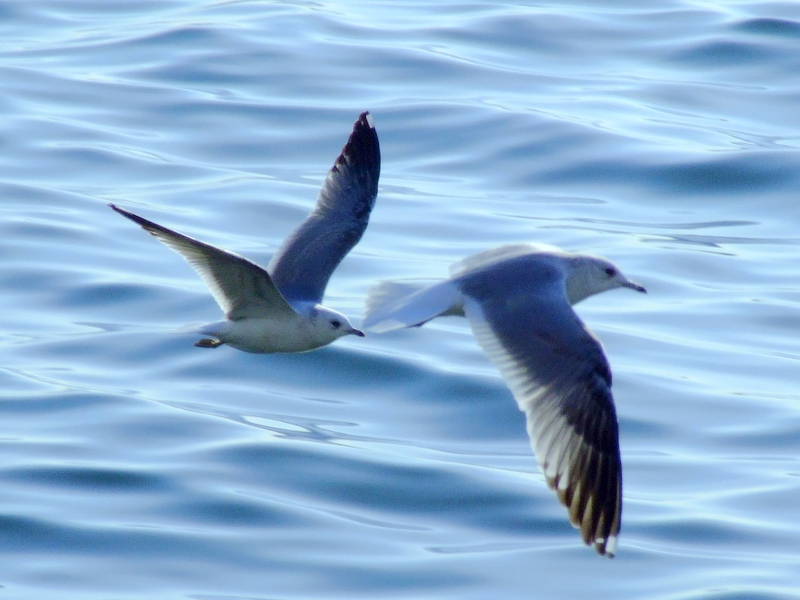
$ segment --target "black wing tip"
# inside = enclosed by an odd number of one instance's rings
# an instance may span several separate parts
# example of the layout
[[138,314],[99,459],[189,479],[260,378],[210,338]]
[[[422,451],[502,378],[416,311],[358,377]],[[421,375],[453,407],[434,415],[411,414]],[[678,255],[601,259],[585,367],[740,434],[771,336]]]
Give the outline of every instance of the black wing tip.
[[[568,499],[566,504],[570,512],[570,518],[572,525],[578,529],[584,542],[588,546],[593,546],[598,555],[613,558],[616,553],[617,542],[620,530],[620,524],[622,507],[621,502],[621,489],[619,494],[609,498],[595,492],[591,494],[593,496],[591,504],[599,503],[599,514],[585,513],[586,505],[578,506],[568,504],[572,499]],[[590,500],[587,496],[584,501]],[[580,509],[574,512],[576,508]]]
[[570,522],[580,533],[583,542],[588,546],[593,546],[598,555],[613,558],[616,553],[622,514],[622,474],[618,453],[617,460],[605,461],[591,460],[582,467],[590,466],[594,473],[592,477],[587,477],[586,473],[578,473],[577,480],[571,480],[564,489],[559,485],[564,474],[560,473],[554,477],[546,477],[548,487],[555,491],[561,504],[567,508]]
[[152,235],[156,235],[156,232],[164,233],[172,235],[182,235],[134,213],[120,207],[110,202],[108,206],[118,213],[132,221],[143,228],[146,231]]
[[359,116],[354,126],[354,129],[359,126],[363,127],[365,126],[371,129],[375,129],[374,120],[372,116],[369,111],[363,111]]
[[151,224],[151,222],[135,214],[112,203],[109,203],[108,206],[116,212],[120,214],[142,226]]
[[381,161],[380,146],[373,118],[369,111],[363,111],[354,124],[352,133],[349,138],[336,162],[336,166],[343,162],[352,164],[357,163],[371,170],[379,171]]
[[369,143],[377,145],[378,141],[376,129],[373,117],[369,111],[363,111],[353,125],[353,130],[347,144],[348,145],[363,138],[364,143]]
[[611,559],[615,558],[616,554],[606,550],[606,542],[599,543],[599,542],[595,544],[595,548],[598,555]]
[[619,533],[618,531],[586,542],[587,546],[593,545],[595,550],[599,556],[604,556],[612,560],[616,555],[617,542]]

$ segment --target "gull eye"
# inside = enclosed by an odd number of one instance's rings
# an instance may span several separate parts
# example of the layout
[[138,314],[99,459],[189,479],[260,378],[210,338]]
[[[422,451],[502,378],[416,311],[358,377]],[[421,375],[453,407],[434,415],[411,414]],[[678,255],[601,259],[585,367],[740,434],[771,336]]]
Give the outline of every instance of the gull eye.
[[340,320],[332,320],[331,323],[334,328],[339,328],[342,324]]
[[607,276],[612,277],[616,274],[616,270],[612,267],[608,267],[604,269]]

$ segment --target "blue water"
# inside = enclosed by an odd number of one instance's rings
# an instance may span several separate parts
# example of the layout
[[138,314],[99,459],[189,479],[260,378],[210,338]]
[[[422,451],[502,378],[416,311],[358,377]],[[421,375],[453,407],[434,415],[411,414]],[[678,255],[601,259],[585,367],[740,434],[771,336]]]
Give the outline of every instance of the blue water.
[[[0,286],[0,597],[12,599],[395,599],[578,598],[727,600],[800,598],[800,278],[800,4],[793,2],[575,1],[532,3],[483,2],[49,1],[0,3]],[[583,546],[537,468],[516,403],[461,319],[440,320],[419,330],[342,341],[306,355],[266,356],[195,348],[191,326],[219,319],[219,311],[203,284],[178,256],[105,207],[109,201],[263,263],[307,212],[359,112],[374,114],[384,154],[380,193],[368,232],[331,279],[325,303],[359,321],[366,292],[379,279],[445,276],[450,262],[501,243],[531,241],[607,256],[650,291],[647,297],[618,290],[587,300],[578,311],[603,342],[614,372],[625,481],[625,504],[618,556],[611,562]]]

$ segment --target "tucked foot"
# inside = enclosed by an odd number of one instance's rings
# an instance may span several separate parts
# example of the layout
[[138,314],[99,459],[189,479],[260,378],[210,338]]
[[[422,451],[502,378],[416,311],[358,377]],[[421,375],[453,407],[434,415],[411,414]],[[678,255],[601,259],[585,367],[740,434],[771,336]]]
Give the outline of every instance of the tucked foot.
[[207,338],[205,338],[200,340],[194,344],[196,347],[205,348],[216,348],[223,344],[223,341]]

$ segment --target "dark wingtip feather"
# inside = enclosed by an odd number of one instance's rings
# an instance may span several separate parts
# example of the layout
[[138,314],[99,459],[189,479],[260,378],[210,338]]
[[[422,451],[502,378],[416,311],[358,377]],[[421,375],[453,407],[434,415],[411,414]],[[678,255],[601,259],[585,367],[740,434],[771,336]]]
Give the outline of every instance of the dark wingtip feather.
[[149,226],[156,225],[148,220],[122,208],[112,203],[109,203],[108,206],[116,212],[140,225],[145,228]]
[[370,189],[368,193],[372,195],[377,195],[377,185],[380,173],[381,161],[380,145],[372,116],[369,111],[362,112],[354,124],[352,132],[340,155],[336,159],[333,169],[338,170],[340,166],[347,165],[352,166],[357,165],[359,170],[370,178]]
[[156,233],[163,233],[167,235],[178,236],[190,239],[189,238],[151,221],[118,206],[110,202],[108,206],[118,213],[139,225],[149,233],[152,235],[156,235]]

